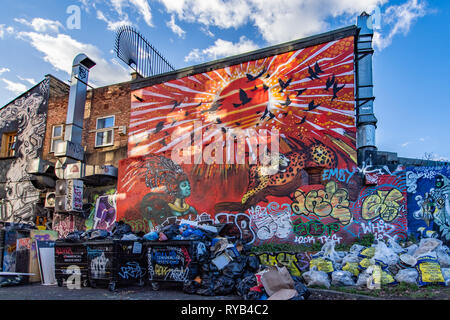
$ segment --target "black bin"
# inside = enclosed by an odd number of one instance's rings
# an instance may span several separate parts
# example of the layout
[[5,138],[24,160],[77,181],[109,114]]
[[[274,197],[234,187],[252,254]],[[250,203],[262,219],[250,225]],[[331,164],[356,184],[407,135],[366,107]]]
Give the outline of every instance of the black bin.
[[160,242],[158,241],[149,241],[145,242],[148,267],[148,281],[156,291],[160,282],[167,282],[184,283],[189,280],[193,280],[198,273],[199,269],[198,256],[207,250],[204,243],[199,241],[177,240]]
[[81,276],[81,285],[85,287],[88,285],[88,263],[86,246],[81,242],[66,242],[62,240],[57,240],[55,243],[55,276],[59,287],[63,286],[71,275],[78,272]]
[[94,288],[99,284],[107,286],[109,290],[114,291],[118,285],[131,285],[136,284],[140,286],[144,286],[146,282],[147,263],[142,241],[126,240],[106,240],[104,241],[94,241],[86,242],[89,271],[89,284]]

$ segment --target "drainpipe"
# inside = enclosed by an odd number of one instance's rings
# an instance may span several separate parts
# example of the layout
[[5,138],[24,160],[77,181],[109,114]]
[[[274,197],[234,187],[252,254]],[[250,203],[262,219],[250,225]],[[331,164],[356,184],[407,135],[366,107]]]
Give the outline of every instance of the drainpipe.
[[357,70],[356,83],[356,98],[357,106],[356,110],[357,124],[357,147],[358,165],[367,164],[372,164],[375,159],[375,154],[377,150],[375,142],[375,133],[377,120],[374,114],[373,105],[375,98],[373,94],[372,58],[374,51],[372,47],[373,32],[372,25],[372,17],[364,11],[358,18],[357,25],[360,30],[357,41],[357,49],[356,66]]

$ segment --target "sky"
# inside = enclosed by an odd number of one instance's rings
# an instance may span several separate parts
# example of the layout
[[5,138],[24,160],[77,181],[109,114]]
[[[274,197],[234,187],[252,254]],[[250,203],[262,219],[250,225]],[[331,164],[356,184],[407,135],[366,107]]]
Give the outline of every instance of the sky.
[[450,119],[450,63],[448,59],[450,55],[450,1],[443,0],[202,0],[39,0],[1,0],[0,23],[0,108],[42,80],[48,73],[66,82],[70,79],[72,61],[78,53],[85,53],[98,64],[90,72],[90,85],[97,87],[130,80],[131,69],[117,57],[114,51],[114,42],[117,28],[126,25],[134,26],[177,70],[186,67],[322,33],[355,24],[358,15],[365,11],[374,15],[374,47],[373,70],[375,103],[374,111],[377,118],[376,143],[379,151],[397,152],[400,157],[450,161],[450,132],[448,123]]

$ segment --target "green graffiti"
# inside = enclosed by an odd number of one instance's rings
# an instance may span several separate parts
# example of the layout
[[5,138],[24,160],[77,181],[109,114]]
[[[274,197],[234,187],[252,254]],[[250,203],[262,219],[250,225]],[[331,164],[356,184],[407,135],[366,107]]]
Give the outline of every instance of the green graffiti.
[[320,236],[325,235],[330,236],[334,233],[339,232],[340,228],[339,224],[335,222],[333,223],[325,224],[318,220],[307,221],[309,222],[304,223],[300,218],[293,221],[294,229],[294,233],[299,236]]

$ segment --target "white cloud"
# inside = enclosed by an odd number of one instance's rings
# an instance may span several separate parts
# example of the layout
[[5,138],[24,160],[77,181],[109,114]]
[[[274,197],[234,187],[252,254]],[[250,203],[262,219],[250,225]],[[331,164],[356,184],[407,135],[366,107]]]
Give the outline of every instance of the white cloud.
[[374,37],[374,46],[381,50],[389,46],[392,42],[394,37],[398,34],[408,35],[408,34],[413,23],[419,18],[425,16],[428,12],[425,2],[417,0],[409,0],[403,4],[390,6],[387,8],[382,16],[382,24],[386,24],[392,26],[388,33],[385,37],[379,32],[375,32]]
[[19,76],[17,76],[20,80],[25,81],[29,83],[34,86],[35,85],[37,84],[36,80],[35,80],[32,78],[26,78]]
[[128,18],[128,15],[124,15],[122,19],[114,22],[110,20],[107,18],[106,17],[102,11],[98,10],[97,11],[97,19],[101,20],[107,23],[107,29],[111,31],[115,31],[117,29],[123,26],[130,25],[132,25]]
[[10,72],[10,69],[2,67],[1,69],[0,67],[0,75],[4,74],[2,73]]
[[14,21],[15,21],[22,24],[32,28],[34,31],[43,33],[48,32],[58,33],[60,28],[64,29],[63,25],[58,21],[56,21],[40,18],[35,18],[30,22],[25,19],[21,18],[15,18]]
[[94,45],[82,43],[72,38],[68,35],[63,34],[59,34],[55,36],[32,32],[19,32],[18,38],[28,42],[37,50],[44,54],[44,60],[52,65],[55,70],[66,72],[70,75],[71,73],[73,59],[80,53],[84,53],[98,64],[91,70],[89,78],[92,85],[107,85],[112,83],[116,83],[130,80],[129,72],[113,59],[108,61],[103,56],[102,52]]
[[343,15],[355,16],[365,10],[370,11],[376,6],[382,6],[387,0],[275,0],[268,1],[264,0],[231,0],[227,1],[217,0],[159,0],[166,8],[167,12],[176,14],[178,19],[194,23],[199,23],[207,27],[212,26],[223,28],[238,28],[250,23],[254,25],[265,40],[270,43],[279,43],[292,40],[325,31],[329,26],[326,19],[339,17]]
[[18,82],[14,82],[4,78],[1,79],[6,85],[5,89],[12,92],[17,95],[23,93],[28,90],[27,86],[26,86],[23,84]]
[[14,32],[14,28],[12,27],[7,27],[3,24],[0,24],[0,39],[3,39],[6,34],[12,34]]
[[185,62],[197,61],[210,60],[214,60],[220,58],[239,54],[251,51],[258,49],[258,46],[252,41],[248,39],[244,36],[241,36],[239,42],[235,43],[221,39],[217,39],[213,45],[207,48],[202,50],[198,49],[194,49],[184,58]]
[[185,37],[185,33],[186,33],[182,28],[175,23],[175,18],[173,14],[172,13],[170,21],[168,21],[166,22],[166,26],[170,28],[172,31],[173,32],[179,36],[177,37],[183,38]]
[[[124,17],[128,17],[125,12],[123,8],[130,7],[137,11],[144,20],[148,26],[153,27],[151,9],[149,5],[147,0],[111,0],[110,3],[113,9],[119,16],[120,20],[124,21]],[[95,1],[91,1],[91,5],[95,8]]]

